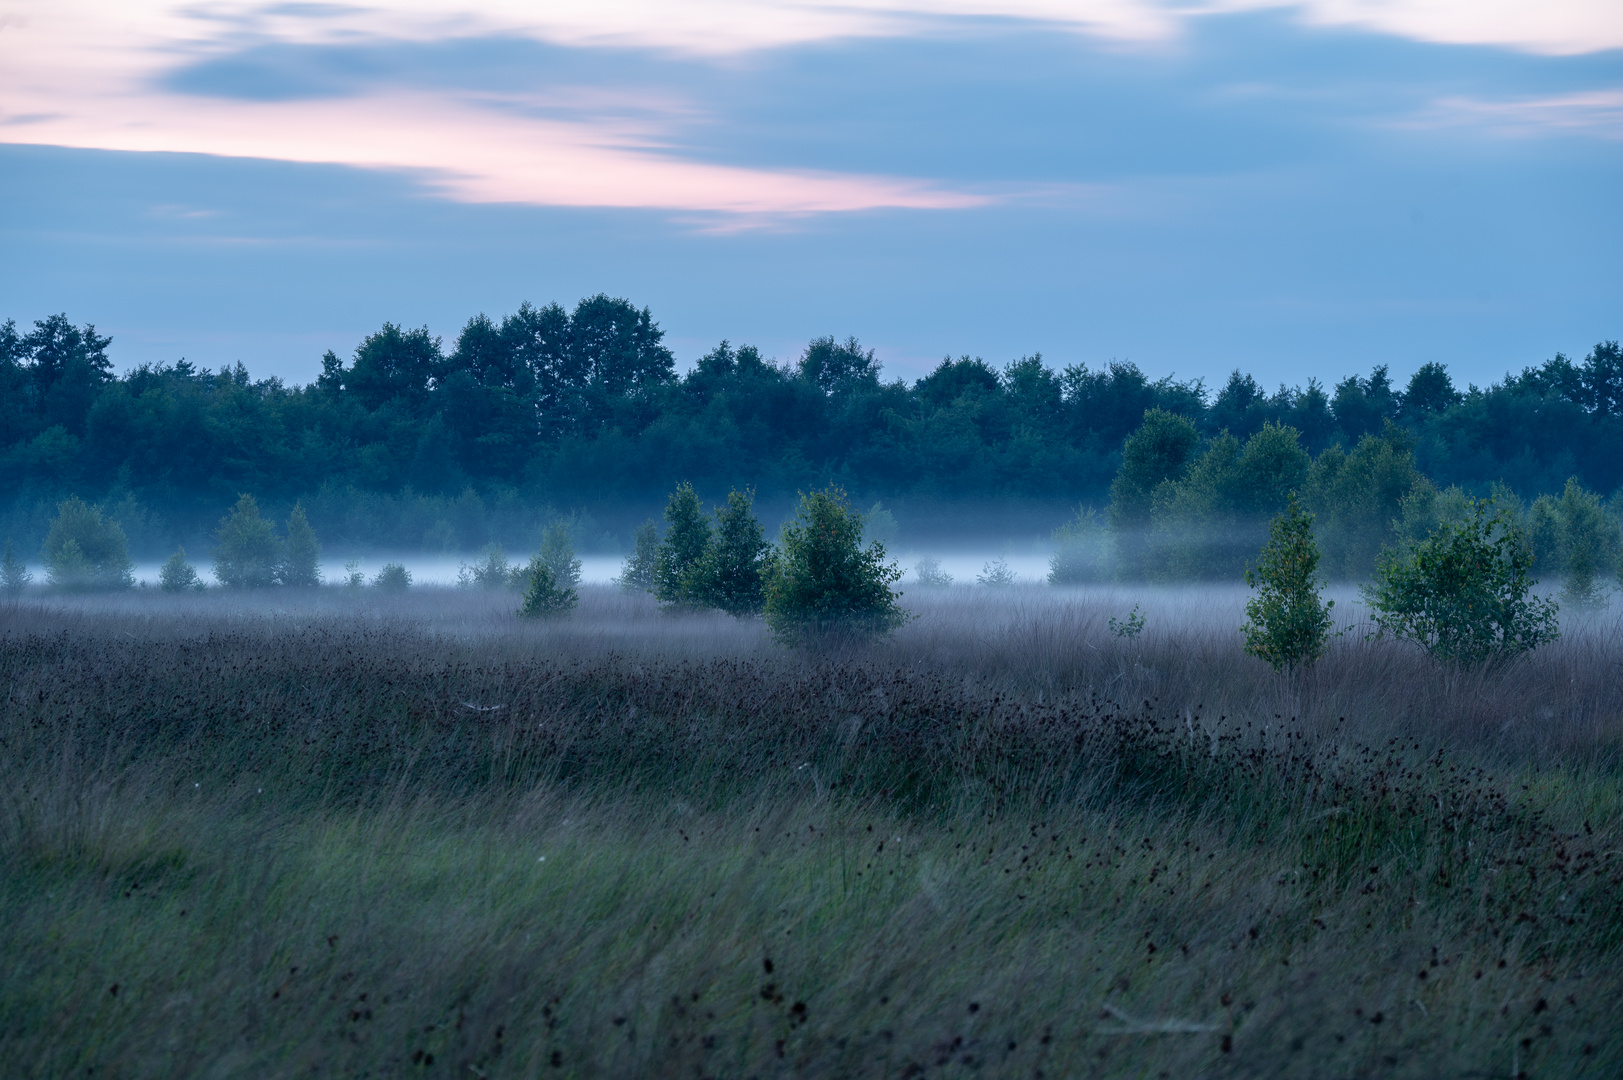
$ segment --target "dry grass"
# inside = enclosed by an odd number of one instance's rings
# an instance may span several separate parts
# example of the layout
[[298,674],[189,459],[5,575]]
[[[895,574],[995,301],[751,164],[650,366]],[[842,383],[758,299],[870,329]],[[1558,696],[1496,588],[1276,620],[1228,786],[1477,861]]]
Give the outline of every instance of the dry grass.
[[[809,656],[773,649],[758,624],[657,614],[641,599],[589,588],[575,617],[535,627],[510,618],[511,597],[423,590],[393,600],[332,590],[268,601],[217,596],[38,602],[7,609],[0,647],[0,858],[4,858],[0,1058],[18,1076],[788,1075],[1259,1076],[1618,1075],[1623,901],[1614,671],[1623,654],[1615,618],[1594,618],[1553,647],[1495,672],[1449,674],[1406,647],[1348,636],[1308,677],[1286,681],[1238,654],[1239,591],[1200,594],[957,590],[912,596],[921,616],[888,642]],[[1150,620],[1141,639],[1116,639],[1105,624],[1138,601]]]

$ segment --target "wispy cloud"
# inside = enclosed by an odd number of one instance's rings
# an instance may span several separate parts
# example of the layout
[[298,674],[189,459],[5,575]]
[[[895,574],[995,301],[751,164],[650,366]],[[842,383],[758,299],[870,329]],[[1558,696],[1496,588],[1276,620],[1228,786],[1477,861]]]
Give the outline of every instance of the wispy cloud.
[[1540,97],[1493,100],[1459,96],[1441,98],[1407,124],[1413,127],[1468,127],[1474,130],[1489,130],[1503,135],[1523,137],[1561,131],[1609,139],[1623,139],[1623,87]]
[[[364,47],[383,43],[515,39],[581,49],[640,49],[722,63],[753,51],[832,40],[950,33],[965,20],[1014,20],[1057,28],[1123,48],[1157,48],[1177,41],[1190,18],[1273,8],[1313,24],[1355,27],[1431,41],[1483,43],[1554,53],[1623,47],[1623,6],[1612,0],[1546,0],[1538,6],[1494,0],[737,0],[557,0],[543,5],[524,0],[397,0],[386,5],[215,0],[0,0],[0,141],[90,148],[201,153],[411,171],[429,189],[454,199],[573,206],[649,207],[688,213],[764,217],[892,208],[946,210],[984,205],[994,196],[928,178],[708,161],[685,147],[684,133],[708,119],[675,91],[602,83],[501,96],[470,84],[430,85],[358,72],[336,93],[282,96],[214,94],[175,83],[175,72],[274,46]],[[1505,106],[1452,102],[1438,107],[1465,120],[1611,132],[1616,126],[1615,107],[1579,97]]]

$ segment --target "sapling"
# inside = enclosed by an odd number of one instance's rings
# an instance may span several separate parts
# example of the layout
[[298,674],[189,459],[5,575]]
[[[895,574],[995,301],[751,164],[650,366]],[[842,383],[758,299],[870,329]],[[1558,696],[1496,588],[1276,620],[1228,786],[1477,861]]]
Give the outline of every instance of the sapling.
[[1303,511],[1291,494],[1286,510],[1271,521],[1269,538],[1256,565],[1246,569],[1245,580],[1257,593],[1246,604],[1248,622],[1240,628],[1245,638],[1245,651],[1271,664],[1277,671],[1310,666],[1326,652],[1332,633],[1333,600],[1324,602],[1319,594],[1322,582],[1317,573],[1320,553],[1312,532],[1313,516]]

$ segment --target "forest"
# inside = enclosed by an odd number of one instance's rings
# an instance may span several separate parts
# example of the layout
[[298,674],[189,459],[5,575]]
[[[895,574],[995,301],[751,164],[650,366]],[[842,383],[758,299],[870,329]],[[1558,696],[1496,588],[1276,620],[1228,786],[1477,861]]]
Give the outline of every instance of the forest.
[[[1557,355],[1485,387],[1456,385],[1441,360],[1426,363],[1399,387],[1383,363],[1335,382],[1268,390],[1237,369],[1220,388],[1170,375],[1153,378],[1131,363],[1053,368],[1037,353],[998,366],[976,357],[947,358],[915,383],[885,378],[875,354],[853,338],[817,337],[793,360],[766,359],[755,347],[723,341],[682,373],[650,310],[600,294],[573,306],[527,304],[498,320],[478,314],[448,343],[427,330],[385,324],[344,358],[329,350],[310,385],[255,378],[240,364],[215,370],[183,360],[115,373],[110,338],[61,314],[0,330],[0,523],[23,547],[38,547],[61,498],[85,497],[121,522],[135,548],[157,552],[206,532],[246,492],[280,516],[300,500],[325,539],[471,550],[534,519],[537,506],[586,514],[582,542],[613,547],[681,481],[719,499],[730,489],[753,489],[765,505],[835,482],[859,501],[1042,506],[1050,529],[1058,507],[1080,504],[1165,522],[1180,518],[1218,527],[1249,508],[1223,505],[1213,469],[1272,448],[1275,480],[1329,490],[1335,462],[1361,452],[1411,468],[1437,490],[1534,498],[1561,493],[1573,477],[1585,491],[1611,494],[1623,480],[1623,353],[1615,341],[1597,343],[1581,361]],[[1180,459],[1154,481],[1177,480],[1201,463],[1177,502],[1152,511],[1150,487],[1124,470],[1123,447],[1149,414],[1177,419]],[[1329,554],[1348,568],[1368,562],[1368,539],[1357,551]],[[1276,510],[1277,490],[1248,511]]]

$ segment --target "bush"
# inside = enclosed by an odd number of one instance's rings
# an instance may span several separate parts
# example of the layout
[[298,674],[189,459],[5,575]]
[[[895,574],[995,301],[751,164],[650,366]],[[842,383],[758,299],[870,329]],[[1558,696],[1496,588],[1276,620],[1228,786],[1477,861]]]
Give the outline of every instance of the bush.
[[472,565],[462,564],[459,569],[458,586],[465,588],[499,589],[509,585],[512,572],[503,547],[494,543],[486,546],[481,552],[480,556]]
[[1119,620],[1114,616],[1109,617],[1108,622],[1109,629],[1115,637],[1126,640],[1134,640],[1141,635],[1146,625],[1146,619],[1140,610],[1139,604],[1135,603],[1125,619]]
[[119,524],[104,519],[101,511],[73,496],[59,504],[57,517],[52,521],[43,551],[49,581],[54,587],[71,590],[123,589],[133,587],[134,580],[125,537]]
[[569,526],[562,522],[554,522],[545,530],[538,555],[552,573],[557,587],[573,592],[580,583],[582,561],[575,555]]
[[1525,531],[1514,515],[1484,500],[1473,500],[1465,520],[1443,525],[1404,554],[1384,553],[1378,564],[1375,583],[1362,590],[1380,632],[1415,641],[1439,659],[1466,667],[1503,660],[1557,638],[1557,605],[1531,595],[1532,550]]
[[706,606],[717,608],[735,616],[759,613],[763,610],[765,583],[772,566],[772,546],[764,540],[764,530],[753,514],[753,492],[729,492],[727,505],[716,509],[716,528],[694,573],[694,598]]
[[280,583],[290,586],[312,587],[322,585],[322,579],[319,566],[320,548],[302,505],[296,503],[287,522],[286,537],[279,574]]
[[650,519],[638,527],[634,534],[634,547],[624,564],[621,575],[616,582],[623,591],[630,592],[651,592],[655,589],[656,578],[655,574],[659,540],[657,523]]
[[187,559],[184,547],[179,547],[169,558],[161,568],[159,576],[161,589],[166,592],[178,592],[205,589],[205,585]]
[[21,560],[16,557],[12,544],[9,540],[5,543],[3,560],[0,560],[0,588],[8,598],[16,599],[32,581],[32,575]]
[[860,544],[863,516],[850,510],[843,490],[832,488],[802,496],[797,517],[783,526],[780,551],[766,589],[765,612],[768,625],[778,639],[786,643],[807,642],[830,635],[875,636],[898,628],[907,618],[890,587],[903,573],[893,564],[886,564],[884,547],[876,541],[864,549]]
[[915,566],[915,575],[917,583],[920,587],[933,588],[945,587],[952,584],[953,578],[950,574],[942,570],[938,559],[926,556],[919,559]]
[[702,513],[698,498],[691,484],[684,482],[671,495],[664,513],[668,526],[665,537],[656,551],[654,575],[654,591],[661,604],[668,607],[693,607],[701,605],[699,572],[704,555],[710,541],[710,528]]
[[412,574],[401,564],[391,562],[384,565],[372,581],[373,587],[386,591],[395,592],[402,592],[408,589],[412,582]]
[[1323,602],[1318,592],[1322,583],[1316,571],[1321,557],[1313,536],[1313,516],[1302,510],[1292,495],[1284,512],[1272,519],[1269,538],[1256,565],[1245,571],[1246,584],[1258,592],[1246,604],[1247,622],[1242,628],[1246,652],[1270,663],[1277,670],[1309,666],[1326,652],[1331,635],[1333,601]]
[[1055,550],[1051,557],[1048,580],[1051,585],[1070,585],[1100,581],[1104,576],[1104,569],[1108,547],[1108,536],[1098,512],[1091,507],[1081,506],[1073,520],[1059,527],[1053,534]]
[[272,586],[278,582],[283,560],[281,541],[276,537],[271,523],[261,517],[256,501],[251,495],[241,494],[233,510],[223,518],[215,535],[214,574],[221,584],[230,588],[260,588]]
[[522,603],[517,613],[520,617],[533,618],[559,615],[574,609],[579,599],[575,589],[559,582],[551,566],[538,554],[532,558],[524,573],[526,582]]
[[359,559],[350,559],[345,566],[345,586],[352,589],[359,589],[365,585],[365,577],[360,567]]
[[997,560],[984,564],[982,573],[976,577],[977,584],[997,588],[1012,586],[1016,581],[1016,576],[1003,557],[999,557]]

